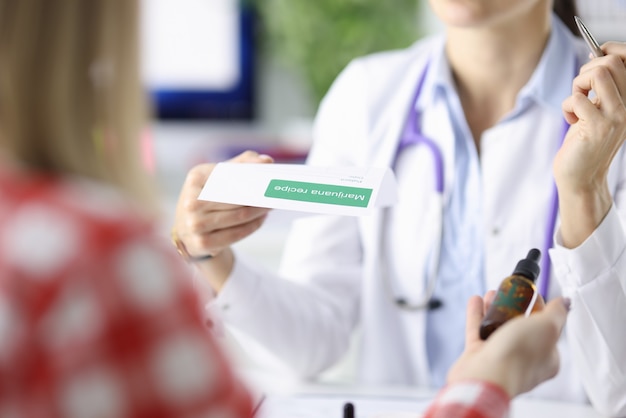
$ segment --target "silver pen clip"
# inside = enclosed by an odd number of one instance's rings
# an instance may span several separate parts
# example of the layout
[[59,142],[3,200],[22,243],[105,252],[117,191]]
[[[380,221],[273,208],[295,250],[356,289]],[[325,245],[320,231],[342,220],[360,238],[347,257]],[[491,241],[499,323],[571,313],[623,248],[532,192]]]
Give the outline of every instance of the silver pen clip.
[[575,21],[582,36],[589,48],[594,57],[599,57],[604,56],[604,54],[598,43],[578,16],[574,16]]

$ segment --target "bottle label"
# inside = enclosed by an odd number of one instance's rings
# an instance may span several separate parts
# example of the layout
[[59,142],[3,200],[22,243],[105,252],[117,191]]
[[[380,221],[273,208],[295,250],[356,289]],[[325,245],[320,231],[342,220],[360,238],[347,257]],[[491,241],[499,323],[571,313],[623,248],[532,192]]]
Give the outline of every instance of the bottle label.
[[506,280],[501,286],[493,302],[493,308],[496,308],[500,311],[506,311],[506,316],[511,317],[523,314],[528,316],[532,310],[537,297],[536,287],[532,281],[520,276],[512,276],[510,280]]

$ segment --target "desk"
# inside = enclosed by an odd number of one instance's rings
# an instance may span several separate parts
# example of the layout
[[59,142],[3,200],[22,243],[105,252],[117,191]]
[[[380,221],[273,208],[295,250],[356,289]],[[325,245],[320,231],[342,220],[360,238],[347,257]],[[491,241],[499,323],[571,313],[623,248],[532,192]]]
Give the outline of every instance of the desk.
[[[265,394],[266,398],[260,406],[258,418],[341,418],[344,403],[349,401],[355,404],[356,418],[419,418],[433,398],[435,393],[431,391],[402,387],[358,387],[343,385],[310,384],[312,385],[295,385],[288,390],[283,386]],[[587,405],[521,398],[514,400],[510,418],[552,418],[557,417],[580,418],[602,418],[602,416]]]

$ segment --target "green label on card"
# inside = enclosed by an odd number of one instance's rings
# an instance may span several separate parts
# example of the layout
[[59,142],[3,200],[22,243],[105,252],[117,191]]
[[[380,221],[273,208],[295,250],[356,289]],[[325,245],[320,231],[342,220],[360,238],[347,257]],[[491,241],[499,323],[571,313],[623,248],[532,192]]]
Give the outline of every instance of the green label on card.
[[298,201],[312,202],[316,203],[357,207],[367,207],[372,193],[372,189],[333,185],[274,179],[269,184],[264,195],[266,197]]

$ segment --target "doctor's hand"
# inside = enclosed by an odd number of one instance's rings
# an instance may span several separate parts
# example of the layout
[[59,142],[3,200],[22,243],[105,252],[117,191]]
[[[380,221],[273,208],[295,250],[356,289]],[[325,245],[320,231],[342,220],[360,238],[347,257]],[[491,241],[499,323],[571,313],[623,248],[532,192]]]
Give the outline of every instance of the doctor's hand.
[[467,313],[465,350],[449,371],[447,378],[448,384],[468,380],[486,381],[502,387],[512,398],[533,388],[539,384],[555,376],[559,368],[559,356],[556,345],[566,321],[570,302],[558,297],[546,304],[544,308],[528,317],[516,317],[503,325],[484,342],[479,336],[479,328],[488,304],[478,296],[473,296],[468,303]]
[[561,219],[561,234],[564,246],[570,248],[578,246],[595,230],[609,210],[612,204],[612,197],[609,190],[607,179],[610,164],[626,138],[626,43],[609,42],[601,46],[606,56],[594,58],[582,67],[579,74],[573,81],[572,95],[564,101],[562,106],[564,115],[567,121],[571,125],[563,144],[554,161],[553,170],[558,189]]
[[[262,225],[270,209],[228,204],[198,200],[199,194],[214,168],[216,164],[201,164],[192,168],[187,175],[178,199],[173,229],[191,256],[212,255],[212,259],[195,263],[217,293],[226,281],[233,267],[234,257],[230,246],[253,233]],[[247,151],[229,160],[229,162],[250,163],[273,163],[272,157],[251,151]]]

